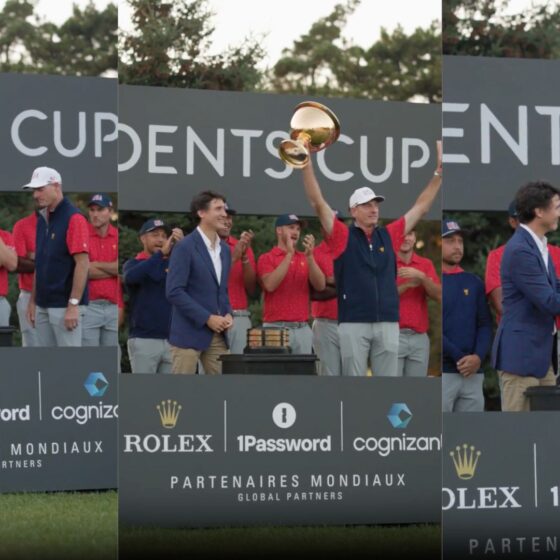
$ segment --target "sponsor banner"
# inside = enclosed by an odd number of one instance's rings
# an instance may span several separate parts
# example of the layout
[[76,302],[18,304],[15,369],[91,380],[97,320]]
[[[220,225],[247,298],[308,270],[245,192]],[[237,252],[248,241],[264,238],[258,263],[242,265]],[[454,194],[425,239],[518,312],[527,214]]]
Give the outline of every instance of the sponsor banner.
[[[119,194],[121,209],[152,211],[183,211],[189,209],[192,196],[209,187],[224,194],[234,208],[243,213],[271,215],[293,212],[304,215],[313,213],[304,195],[301,172],[287,167],[278,156],[278,144],[288,136],[289,125],[295,106],[308,98],[299,96],[133,86],[120,86],[119,91]],[[341,123],[341,135],[336,143],[318,154],[315,164],[316,173],[326,198],[333,208],[347,209],[349,196],[356,188],[366,185],[387,197],[383,205],[383,217],[398,217],[409,209],[431,177],[436,166],[436,141],[441,135],[441,111],[439,105],[342,99],[313,98],[334,110]],[[430,215],[431,219],[440,219],[437,201]]]
[[443,485],[442,507],[443,511],[443,557],[457,559],[491,558],[532,559],[557,559],[560,555],[560,447],[558,443],[558,412],[532,412],[511,414],[482,413],[444,414]]
[[444,208],[451,210],[496,210],[505,212],[517,189],[527,181],[546,180],[558,186],[560,182],[560,101],[557,93],[560,88],[560,60],[548,60],[449,56],[444,58],[443,69],[444,101],[442,106],[445,180]]
[[61,174],[64,190],[72,192],[103,191],[117,192],[117,142],[118,138],[117,121],[117,79],[83,77],[68,77],[21,74],[0,74],[0,90],[2,94],[2,105],[0,111],[0,150],[4,162],[10,163],[0,167],[0,190],[17,191],[30,180],[33,169],[40,166],[54,167]]
[[440,522],[441,448],[440,379],[341,378],[320,378],[304,376],[130,376],[120,376],[119,467],[119,503],[121,524],[172,527],[266,524],[323,524]]
[[0,348],[0,362],[2,366],[0,381],[0,492],[73,490],[115,488],[117,481],[117,424],[118,414],[115,348]]

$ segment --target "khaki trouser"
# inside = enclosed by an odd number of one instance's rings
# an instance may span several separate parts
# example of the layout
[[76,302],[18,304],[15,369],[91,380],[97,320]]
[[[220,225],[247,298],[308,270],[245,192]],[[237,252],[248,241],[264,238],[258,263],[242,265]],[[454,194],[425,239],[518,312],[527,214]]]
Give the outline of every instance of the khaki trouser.
[[199,360],[201,361],[205,374],[209,375],[222,373],[222,363],[218,359],[220,355],[229,354],[223,334],[214,333],[213,337],[209,346],[206,350],[202,351],[193,349],[186,349],[170,345],[172,358],[172,374],[195,374],[197,370],[197,365]]
[[520,411],[530,411],[530,400],[524,393],[529,387],[544,386],[552,386],[557,385],[552,366],[551,365],[544,378],[538,378],[531,376],[524,376],[516,375],[505,372],[499,372],[502,393],[501,395],[502,411],[509,411],[513,412]]

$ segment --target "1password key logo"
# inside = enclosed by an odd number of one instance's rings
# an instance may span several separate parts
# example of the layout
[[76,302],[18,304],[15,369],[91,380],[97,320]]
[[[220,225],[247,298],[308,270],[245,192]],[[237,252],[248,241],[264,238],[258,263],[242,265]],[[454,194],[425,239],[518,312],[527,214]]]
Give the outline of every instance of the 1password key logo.
[[276,405],[273,410],[272,415],[273,420],[276,426],[280,428],[288,428],[292,426],[295,422],[296,418],[296,413],[295,409],[291,404],[283,402]]
[[107,389],[109,384],[103,373],[99,372],[93,372],[88,375],[84,385],[90,396],[95,397],[102,397],[105,393]]

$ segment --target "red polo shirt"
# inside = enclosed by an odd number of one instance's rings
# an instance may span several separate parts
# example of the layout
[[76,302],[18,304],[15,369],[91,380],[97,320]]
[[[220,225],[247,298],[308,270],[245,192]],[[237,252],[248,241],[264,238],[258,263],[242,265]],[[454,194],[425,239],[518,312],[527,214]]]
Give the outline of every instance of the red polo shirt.
[[[89,257],[91,262],[112,262],[118,260],[118,229],[109,224],[106,236],[102,238],[95,228],[88,222],[90,242],[90,246]],[[91,301],[100,299],[107,300],[113,303],[118,303],[118,297],[119,285],[118,276],[114,276],[109,278],[93,279],[89,280],[89,298]]]
[[[35,212],[17,221],[13,228],[13,235],[16,252],[19,257],[29,258],[30,253],[35,253],[37,215]],[[33,281],[34,273],[18,273],[18,284],[20,289],[31,292],[33,287]]]
[[[314,250],[314,257],[317,264],[327,278],[334,276],[334,263],[330,249],[326,242],[322,241]],[[338,309],[337,298],[323,301],[311,301],[311,310],[313,318],[322,318],[336,320],[338,319]]]
[[[427,296],[425,288],[421,285],[406,290],[399,296],[400,302],[399,311],[400,315],[399,326],[402,330],[403,328],[412,329],[418,333],[426,333],[429,327]],[[411,260],[408,264],[402,261],[397,254],[397,270],[404,267],[412,267],[425,273],[427,277],[439,285],[440,281],[433,264],[431,260],[420,256],[413,252]],[[397,276],[397,287],[411,280]]]
[[[269,322],[283,321],[288,322],[307,322],[309,317],[309,291],[308,266],[306,258],[303,252],[296,251],[290,263],[289,270],[281,283],[274,292],[264,291],[264,303],[263,322]],[[274,271],[286,256],[286,252],[275,246],[272,250],[260,256],[257,267],[257,271],[259,278]]]
[[[243,278],[243,265],[240,258],[239,260],[232,264],[228,281],[228,292],[231,306],[233,310],[246,310],[248,307],[248,301]],[[254,254],[251,248],[247,249],[246,256],[254,270],[256,270],[256,264]],[[228,245],[232,253],[238,241],[235,237],[230,236],[225,240]]]
[[70,218],[66,235],[66,242],[69,253],[73,255],[80,253],[89,253],[89,241],[90,237],[89,230],[89,224],[84,216],[79,213],[75,213]]
[[[0,266],[0,296],[6,296],[8,293],[8,270],[4,266]],[[8,248],[15,251],[14,241],[11,233],[0,229],[0,238]]]

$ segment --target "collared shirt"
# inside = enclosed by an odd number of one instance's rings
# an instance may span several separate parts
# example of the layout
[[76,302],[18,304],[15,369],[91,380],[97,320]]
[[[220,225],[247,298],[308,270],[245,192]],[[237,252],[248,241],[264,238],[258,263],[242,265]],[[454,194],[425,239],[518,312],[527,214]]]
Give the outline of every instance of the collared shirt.
[[[406,289],[399,297],[400,301],[399,311],[400,315],[399,325],[401,329],[408,328],[420,333],[426,333],[429,326],[427,296],[425,288],[421,285]],[[413,252],[411,260],[408,264],[401,260],[397,253],[397,270],[404,267],[411,267],[421,271],[436,284],[441,283],[431,260],[420,256]],[[397,286],[404,284],[411,280],[397,276]]]
[[[37,220],[37,215],[34,211],[33,213],[17,221],[13,228],[13,235],[16,252],[19,257],[29,258],[30,253],[35,253]],[[34,272],[28,273],[18,273],[18,284],[20,289],[31,292],[33,288],[33,282]]]
[[218,284],[220,284],[221,275],[222,269],[222,265],[220,256],[221,252],[221,248],[220,239],[216,233],[216,238],[214,244],[210,240],[198,225],[197,229],[201,236],[206,246],[210,256],[217,278]]
[[[232,310],[246,310],[248,306],[247,294],[245,288],[243,273],[243,267],[242,260],[240,259],[232,264],[230,271],[228,282],[228,293]],[[246,252],[246,257],[249,261],[250,265],[256,271],[256,264],[254,254],[250,247]],[[225,240],[231,250],[232,255],[235,247],[239,241],[234,236],[230,236]]]
[[548,241],[546,237],[541,238],[535,234],[535,232],[525,224],[518,224],[527,231],[528,231],[531,236],[535,242],[540,252],[545,265],[546,269],[548,273]]
[[[343,253],[347,246],[349,237],[349,230],[348,226],[339,220],[334,220],[332,233],[325,240],[331,251],[334,261]],[[405,220],[403,216],[385,226],[390,236],[395,254],[397,254],[404,238]],[[371,242],[371,238],[368,240]]]
[[[263,322],[274,322],[278,321],[293,322],[304,322],[309,320],[309,293],[308,264],[304,253],[297,250],[292,258],[287,274],[274,292],[264,290],[264,301]],[[272,250],[260,256],[257,266],[257,273],[260,278],[274,271],[284,259],[287,252],[275,246]]]
[[[336,295],[334,298],[322,301],[311,301],[311,310],[313,318],[321,318],[334,320],[338,320],[338,303]],[[326,242],[322,241],[314,250],[314,257],[317,264],[326,277],[334,277],[334,263],[330,249]]]
[[[8,270],[4,266],[0,266],[0,296],[6,296],[8,293]],[[8,249],[15,251],[14,241],[11,233],[0,229],[0,237]]]
[[[109,223],[106,236],[101,237],[95,227],[88,223],[89,228],[90,242],[90,262],[115,262],[118,258],[118,230]],[[90,300],[107,300],[113,303],[118,303],[118,276],[113,276],[108,278],[93,279],[89,280],[89,294]]]

